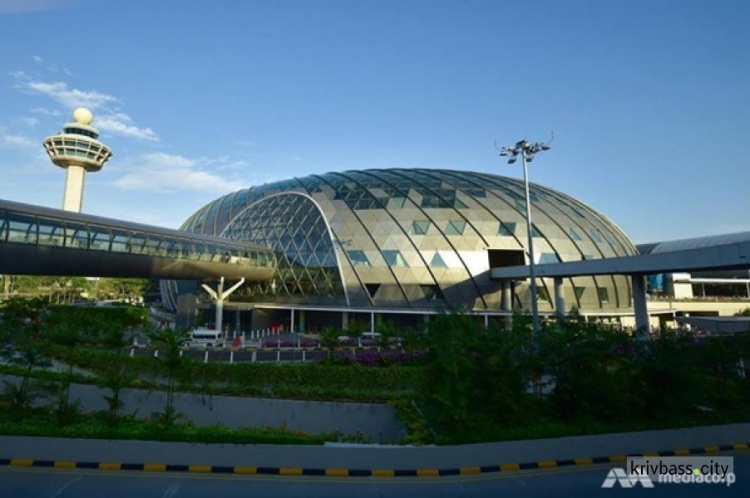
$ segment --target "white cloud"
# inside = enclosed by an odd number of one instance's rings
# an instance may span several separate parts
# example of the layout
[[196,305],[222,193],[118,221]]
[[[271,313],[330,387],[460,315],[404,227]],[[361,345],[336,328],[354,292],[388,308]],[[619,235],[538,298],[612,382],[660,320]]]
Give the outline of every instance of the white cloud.
[[82,106],[94,110],[99,109],[107,105],[113,105],[121,103],[116,97],[95,91],[84,91],[76,89],[70,89],[65,82],[55,82],[51,83],[39,81],[26,81],[19,84],[20,87],[45,95],[66,107],[71,109]]
[[4,145],[12,147],[28,148],[33,147],[38,147],[41,145],[28,137],[21,135],[6,134],[1,137],[2,143]]
[[132,120],[127,115],[120,113],[114,113],[116,114],[104,115],[96,118],[95,123],[96,127],[103,131],[107,131],[116,135],[135,138],[152,141],[158,141],[160,137],[150,128],[141,128],[132,124]]
[[21,121],[22,122],[28,126],[32,127],[38,124],[39,120],[38,118],[32,117],[23,117],[22,116]]
[[[205,170],[206,166],[210,165],[213,159],[192,159],[182,156],[158,152],[146,154],[141,157],[137,167],[132,168],[132,172],[113,182],[114,185],[123,189],[170,193],[180,191],[193,191],[217,193],[222,194],[238,190],[246,186],[243,182],[226,179]],[[210,171],[217,169],[212,165]]]
[[52,116],[56,117],[61,115],[61,112],[57,110],[49,109],[41,107],[32,108],[30,112],[47,116]]
[[40,56],[34,55],[32,58],[36,63],[48,71],[56,73],[61,72],[68,75],[72,75],[71,71],[64,67],[60,67],[57,65],[46,60]]
[[[94,111],[100,111],[95,114],[94,126],[102,130],[119,136],[150,141],[159,141],[158,135],[150,128],[137,126],[131,117],[122,112],[114,111],[110,108],[121,106],[121,102],[117,97],[95,91],[85,91],[69,87],[65,82],[58,82],[30,81],[23,73],[18,77],[23,80],[16,87],[41,94],[70,109],[81,107],[86,107]],[[55,112],[39,106],[34,111],[41,114],[50,115],[56,115]]]

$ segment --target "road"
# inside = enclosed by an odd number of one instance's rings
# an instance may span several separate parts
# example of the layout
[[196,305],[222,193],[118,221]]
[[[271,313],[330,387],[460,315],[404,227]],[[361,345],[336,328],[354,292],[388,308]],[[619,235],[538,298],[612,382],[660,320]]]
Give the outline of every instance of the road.
[[28,498],[57,498],[103,496],[109,497],[170,498],[174,497],[201,498],[208,496],[235,497],[261,496],[328,497],[371,497],[392,496],[396,497],[485,496],[563,497],[596,496],[608,497],[625,496],[671,497],[677,494],[682,497],[750,497],[750,451],[721,454],[735,457],[735,473],[738,481],[731,487],[711,484],[656,484],[654,489],[631,488],[602,489],[601,486],[611,466],[601,465],[491,474],[476,476],[456,476],[437,478],[327,478],[303,477],[208,475],[179,473],[169,474],[159,473],[88,471],[35,468],[31,469],[0,467],[0,496]]

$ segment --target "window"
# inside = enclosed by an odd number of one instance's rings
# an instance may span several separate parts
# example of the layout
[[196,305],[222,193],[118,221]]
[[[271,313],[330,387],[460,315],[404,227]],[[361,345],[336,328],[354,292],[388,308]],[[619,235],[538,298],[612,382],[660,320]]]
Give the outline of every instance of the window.
[[542,253],[540,257],[539,264],[557,263],[561,261],[555,253]]
[[[89,225],[90,234],[87,232],[85,227],[81,228],[77,228],[74,234],[70,233],[72,225],[66,224],[66,235],[73,238],[72,243],[81,247],[86,247],[86,243],[90,242],[89,249],[96,251],[109,251],[109,243],[110,239],[109,232],[105,227],[101,227],[94,225]],[[90,237],[90,241],[86,239]]]
[[130,251],[129,237],[127,233],[121,230],[112,230],[112,244],[111,251],[116,252],[129,253]]
[[598,230],[594,228],[593,228],[591,229],[590,230],[590,234],[593,240],[594,240],[598,243],[601,243],[602,239],[600,234]]
[[0,242],[4,242],[6,240],[7,232],[7,224],[6,215],[5,211],[0,211]]
[[429,221],[413,221],[411,229],[411,233],[414,235],[425,235],[429,229],[430,223]]
[[602,304],[607,304],[609,303],[609,299],[608,290],[607,288],[600,288],[602,287],[598,288],[598,296],[601,303]]
[[466,222],[462,220],[458,221],[449,221],[445,231],[446,235],[462,235],[466,226]]
[[387,264],[391,267],[410,267],[399,250],[385,250],[381,252]]
[[18,213],[8,212],[8,242],[15,242],[35,244],[37,240],[37,229],[35,217]]
[[581,237],[578,233],[573,227],[570,227],[568,228],[569,234],[572,240],[581,241],[582,239]]
[[525,212],[526,208],[526,202],[520,199],[515,199],[515,206],[518,211]]
[[172,258],[180,258],[179,246],[175,238],[168,237],[164,237],[164,247],[166,250],[166,256]]
[[499,227],[498,234],[502,236],[514,236],[516,228],[516,222],[501,222]]
[[575,286],[574,289],[575,294],[577,299],[579,300],[582,299],[583,296],[586,290],[586,287],[581,287]]
[[532,223],[532,237],[538,238],[542,238],[544,237],[541,231],[537,228],[535,224]]
[[438,252],[436,252],[433,257],[430,263],[430,266],[434,268],[447,268],[447,266],[445,262]]
[[61,222],[57,220],[38,218],[39,226],[39,244],[51,246],[63,246],[64,242],[64,230]]
[[353,266],[358,267],[356,266],[370,267],[371,265],[370,261],[362,250],[354,250],[346,252]]
[[136,254],[147,254],[147,240],[145,234],[140,232],[132,232],[130,240],[131,248],[131,253]]

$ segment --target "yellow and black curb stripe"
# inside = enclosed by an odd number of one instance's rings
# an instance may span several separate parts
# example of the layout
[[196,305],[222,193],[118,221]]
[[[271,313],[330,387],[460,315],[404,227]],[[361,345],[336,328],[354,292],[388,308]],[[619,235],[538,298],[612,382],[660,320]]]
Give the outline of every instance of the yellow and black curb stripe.
[[746,450],[750,447],[747,442],[737,444],[715,445],[693,448],[625,455],[617,455],[602,457],[584,457],[572,459],[549,460],[521,463],[507,463],[495,465],[448,468],[440,469],[353,469],[329,468],[266,467],[161,464],[151,463],[81,462],[58,460],[45,460],[18,458],[0,458],[0,466],[21,467],[33,467],[67,469],[87,469],[156,472],[181,472],[205,474],[272,475],[289,476],[365,477],[436,477],[462,475],[470,475],[563,467],[626,462],[627,456],[644,457],[660,457],[698,455],[710,453]]

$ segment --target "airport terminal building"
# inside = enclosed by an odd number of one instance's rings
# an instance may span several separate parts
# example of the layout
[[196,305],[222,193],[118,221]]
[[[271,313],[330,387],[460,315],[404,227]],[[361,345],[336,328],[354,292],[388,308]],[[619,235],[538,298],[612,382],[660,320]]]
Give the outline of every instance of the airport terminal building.
[[[491,268],[528,264],[524,185],[520,180],[488,174],[463,171],[415,169],[386,169],[328,173],[266,184],[226,195],[201,208],[184,223],[180,230],[232,239],[268,247],[276,253],[277,269],[271,280],[247,283],[230,298],[223,323],[238,330],[257,329],[281,323],[289,330],[314,330],[326,325],[345,325],[350,315],[373,323],[384,318],[405,324],[448,309],[459,309],[489,318],[507,316],[513,308],[530,309],[530,292],[527,280],[508,285],[490,278]],[[531,184],[530,194],[536,264],[591,260],[636,255],[636,247],[610,219],[575,198],[549,188]],[[567,305],[592,314],[620,314],[632,309],[630,280],[623,275],[577,276],[565,279],[562,288]],[[185,294],[185,286],[173,281],[161,285],[167,308],[178,310],[178,294]],[[551,313],[553,292],[551,279],[538,279],[540,311]]]

